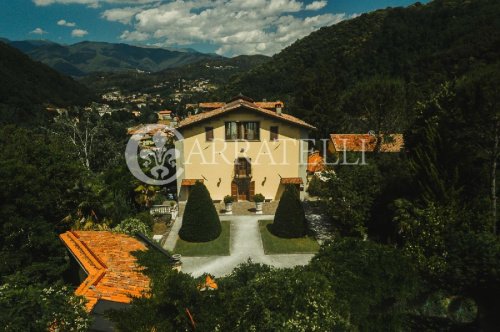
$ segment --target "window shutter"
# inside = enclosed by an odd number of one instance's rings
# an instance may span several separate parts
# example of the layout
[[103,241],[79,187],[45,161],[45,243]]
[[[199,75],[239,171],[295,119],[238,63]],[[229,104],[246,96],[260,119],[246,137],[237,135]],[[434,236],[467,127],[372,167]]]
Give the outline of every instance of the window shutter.
[[255,181],[251,181],[250,183],[249,194],[249,200],[253,200],[253,199],[255,195]]
[[233,198],[233,199],[237,200],[237,196],[238,192],[237,188],[237,183],[234,181],[232,181],[231,184],[231,195]]
[[278,127],[276,126],[271,126],[270,129],[270,141],[273,141],[278,140]]
[[206,127],[205,129],[206,137],[206,141],[213,141],[214,136],[213,131],[213,127]]

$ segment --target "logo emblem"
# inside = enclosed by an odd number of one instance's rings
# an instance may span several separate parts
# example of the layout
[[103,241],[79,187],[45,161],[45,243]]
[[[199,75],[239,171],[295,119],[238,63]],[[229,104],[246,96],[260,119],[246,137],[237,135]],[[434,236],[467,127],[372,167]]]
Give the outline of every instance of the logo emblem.
[[143,182],[150,185],[165,185],[176,181],[176,174],[180,174],[184,171],[176,166],[176,159],[180,157],[180,152],[175,148],[174,143],[183,139],[182,135],[175,129],[161,124],[155,124],[153,125],[145,125],[136,130],[128,141],[125,153],[125,157],[127,165],[132,174],[138,179]]

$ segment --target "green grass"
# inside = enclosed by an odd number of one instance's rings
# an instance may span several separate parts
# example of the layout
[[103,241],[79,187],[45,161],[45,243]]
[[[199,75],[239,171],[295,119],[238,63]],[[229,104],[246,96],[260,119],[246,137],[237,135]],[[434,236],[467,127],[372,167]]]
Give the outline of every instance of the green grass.
[[272,220],[259,220],[259,227],[263,244],[265,254],[283,254],[306,253],[316,253],[319,249],[319,245],[316,240],[312,237],[308,236],[302,238],[298,238],[288,239],[278,237],[270,233],[268,229],[267,230],[267,225],[272,223]]
[[185,241],[179,238],[173,251],[174,253],[179,254],[183,256],[226,256],[230,255],[230,221],[226,220],[221,221],[222,231],[218,238],[212,241],[199,243]]

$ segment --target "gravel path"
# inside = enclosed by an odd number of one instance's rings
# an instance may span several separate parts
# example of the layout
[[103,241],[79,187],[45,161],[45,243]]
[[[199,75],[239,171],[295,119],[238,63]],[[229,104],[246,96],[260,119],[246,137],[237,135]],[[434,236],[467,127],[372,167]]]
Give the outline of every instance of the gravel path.
[[[281,268],[292,267],[298,265],[306,265],[314,255],[310,254],[265,255],[259,230],[258,224],[258,220],[265,219],[272,219],[273,215],[264,215],[240,216],[235,215],[221,217],[222,220],[231,220],[230,256],[188,257],[182,257],[183,264],[182,269],[183,272],[190,273],[195,277],[202,275],[204,273],[209,273],[217,277],[230,274],[234,268],[250,259],[254,262],[266,264]],[[175,246],[181,224],[181,218],[178,217],[164,245],[165,249],[172,250]]]

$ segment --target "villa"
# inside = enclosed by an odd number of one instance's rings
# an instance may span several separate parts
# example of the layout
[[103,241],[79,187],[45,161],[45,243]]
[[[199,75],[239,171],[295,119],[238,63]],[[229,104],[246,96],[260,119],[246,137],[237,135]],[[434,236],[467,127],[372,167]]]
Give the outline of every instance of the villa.
[[308,135],[315,127],[293,116],[283,113],[284,103],[280,101],[270,102],[255,102],[247,97],[239,95],[227,103],[199,103],[198,113],[191,115],[179,122],[177,129],[184,138],[176,142],[176,148],[180,153],[177,159],[177,188],[179,201],[187,200],[191,186],[198,181],[202,181],[208,189],[213,200],[221,200],[228,194],[239,200],[252,200],[255,193],[261,193],[268,200],[276,200],[280,198],[286,184],[292,184],[302,191],[306,178],[308,151]]

